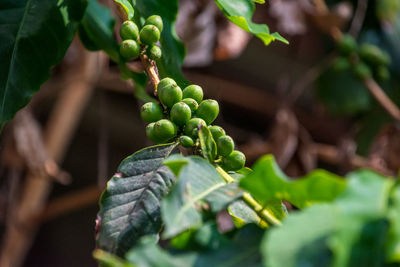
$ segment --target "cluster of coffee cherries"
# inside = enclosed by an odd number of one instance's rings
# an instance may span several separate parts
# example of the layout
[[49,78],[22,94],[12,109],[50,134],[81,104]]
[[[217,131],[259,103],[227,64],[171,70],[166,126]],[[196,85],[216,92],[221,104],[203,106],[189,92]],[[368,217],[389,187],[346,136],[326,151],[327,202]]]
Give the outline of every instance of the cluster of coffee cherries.
[[141,116],[144,121],[149,123],[146,128],[146,134],[149,139],[156,143],[164,143],[178,140],[183,147],[188,148],[194,148],[199,146],[198,132],[201,127],[208,127],[217,146],[217,153],[219,157],[217,160],[221,167],[228,171],[235,171],[244,167],[245,161],[245,157],[243,153],[234,149],[235,145],[233,139],[227,135],[222,127],[215,125],[210,125],[217,117],[219,113],[219,105],[217,101],[211,99],[203,100],[203,91],[201,87],[197,85],[190,85],[182,90],[172,78],[164,78],[159,83],[157,87],[158,96],[161,103],[149,102],[144,104],[141,108]]
[[141,50],[141,45],[146,48],[146,53],[149,58],[153,60],[156,60],[160,58],[162,54],[161,50],[158,46],[154,45],[159,41],[161,33],[163,29],[163,22],[161,17],[157,15],[152,15],[146,19],[143,27],[139,30],[138,26],[132,21],[128,20],[122,23],[120,29],[120,35],[123,40],[120,46],[120,53],[122,57],[126,60],[133,60],[139,57]]
[[368,43],[365,43],[358,45],[355,39],[349,35],[343,35],[341,39],[338,41],[337,46],[341,56],[332,64],[335,71],[344,71],[350,68],[358,78],[362,80],[372,77],[374,77],[379,80],[384,81],[390,78],[390,73],[388,67],[390,63],[390,55],[376,46]]

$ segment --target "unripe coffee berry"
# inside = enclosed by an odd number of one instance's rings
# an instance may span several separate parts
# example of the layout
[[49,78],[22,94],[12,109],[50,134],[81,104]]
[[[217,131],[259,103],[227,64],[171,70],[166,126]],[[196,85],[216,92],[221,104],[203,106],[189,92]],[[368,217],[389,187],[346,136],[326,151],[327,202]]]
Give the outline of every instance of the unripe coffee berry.
[[198,104],[194,99],[190,98],[186,98],[182,99],[182,101],[183,102],[189,106],[192,112],[192,114],[197,110],[198,106]]
[[217,143],[217,154],[225,157],[229,155],[233,152],[234,148],[234,142],[232,138],[229,136],[225,135],[218,138],[216,143]]
[[162,32],[163,28],[163,22],[161,17],[157,15],[153,15],[149,17],[148,17],[145,22],[145,25],[153,25],[157,27],[160,32]]
[[161,81],[157,88],[160,101],[166,106],[170,108],[176,103],[182,100],[182,91],[180,87],[171,79],[166,81],[161,84]]
[[161,119],[154,124],[154,132],[155,138],[164,142],[171,140],[172,138],[176,136],[177,132],[177,128],[175,124],[172,122],[166,119]]
[[175,124],[179,126],[183,126],[190,120],[191,116],[191,110],[189,106],[183,102],[178,102],[173,105],[171,109],[170,114],[171,119]]
[[342,72],[347,70],[350,69],[351,65],[349,59],[345,57],[338,57],[334,62],[332,66],[333,70],[337,72]]
[[183,98],[190,98],[194,99],[197,103],[201,103],[201,102],[203,99],[203,91],[201,87],[197,85],[190,85],[183,89]]
[[153,46],[147,50],[147,54],[149,58],[153,60],[157,60],[161,58],[162,54],[162,52],[160,48],[160,47],[153,45],[155,46]]
[[386,66],[390,64],[390,56],[385,52],[378,47],[374,45],[366,43],[365,43],[360,46],[359,53],[361,59],[373,65],[382,65]]
[[338,43],[338,48],[341,53],[345,55],[348,55],[356,51],[357,47],[357,43],[353,37],[350,35],[346,34],[342,36]]
[[132,21],[127,20],[121,24],[120,31],[120,35],[123,40],[127,40],[129,39],[133,40],[137,40],[139,36],[139,30],[136,24]]
[[163,112],[161,107],[157,104],[152,102],[147,102],[149,103],[145,103],[141,108],[141,117],[144,121],[149,122],[154,122],[159,120],[162,119],[163,115]]
[[131,60],[135,59],[139,56],[140,52],[140,47],[138,43],[136,41],[132,40],[125,40],[121,43],[120,48],[120,53],[123,58],[127,60]]
[[214,141],[218,142],[217,141],[220,137],[225,135],[226,134],[224,129],[222,127],[215,125],[211,126],[210,125],[209,129],[213,137]]
[[188,136],[181,136],[179,139],[181,145],[184,147],[188,148],[193,147],[194,143],[193,139]]
[[143,44],[148,45],[150,46],[155,44],[160,38],[160,32],[156,26],[152,25],[145,25],[140,31],[140,40]]
[[146,136],[152,141],[156,143],[161,143],[161,139],[160,141],[156,136],[154,132],[154,127],[155,123],[154,122],[149,124],[146,127]]
[[205,127],[206,125],[205,121],[203,119],[199,118],[191,118],[185,126],[184,131],[185,134],[191,137],[196,137],[198,132],[199,131],[197,131],[200,126]]
[[227,171],[236,171],[241,169],[244,167],[246,159],[244,154],[242,152],[235,150],[228,156],[222,158],[222,168]]
[[196,112],[197,117],[202,118],[207,124],[207,125],[213,122],[217,117],[219,113],[219,107],[218,102],[214,100],[208,99],[209,100],[205,100],[200,103],[198,108]]
[[362,62],[360,62],[355,65],[353,70],[355,75],[359,78],[359,79],[364,80],[371,77],[372,75],[371,69],[370,69],[368,65]]

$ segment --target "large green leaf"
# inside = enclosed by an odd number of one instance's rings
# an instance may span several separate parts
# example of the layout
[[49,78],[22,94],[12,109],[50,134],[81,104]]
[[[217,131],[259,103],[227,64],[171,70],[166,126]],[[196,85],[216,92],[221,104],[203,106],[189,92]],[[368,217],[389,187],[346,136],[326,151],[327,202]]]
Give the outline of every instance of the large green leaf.
[[238,0],[234,1],[230,0],[215,0],[216,4],[228,19],[235,24],[244,30],[248,32],[253,34],[263,41],[265,45],[269,45],[273,41],[278,40],[284,43],[288,44],[289,42],[284,38],[277,33],[270,33],[268,26],[264,24],[259,24],[252,22],[252,17],[255,10],[255,3],[251,0]]
[[0,98],[0,129],[13,117],[15,113],[29,102],[33,95],[50,76],[50,69],[62,60],[74,36],[79,21],[82,17],[86,6],[86,0],[64,0],[54,1],[32,0],[2,0],[0,4]]
[[147,17],[156,14],[161,16],[164,23],[164,28],[162,32],[160,41],[162,52],[162,58],[156,62],[159,70],[159,73],[162,78],[167,77],[173,78],[180,86],[184,86],[188,84],[181,71],[181,69],[185,55],[185,50],[183,44],[179,40],[176,34],[175,27],[175,22],[178,10],[178,0],[136,0],[136,7],[141,16]]
[[150,147],[146,148],[135,153],[121,162],[117,172],[108,183],[106,189],[102,195],[100,200],[100,204],[98,233],[97,242],[99,248],[122,256],[129,249],[130,249],[141,236],[149,234],[155,234],[160,231],[161,225],[160,203],[161,199],[168,191],[175,180],[175,177],[169,169],[162,164],[163,160],[173,152],[176,146],[175,144],[169,144]]
[[396,188],[393,190],[392,195],[390,201],[390,205],[388,213],[388,219],[390,223],[390,227],[388,240],[387,247],[387,260],[395,262],[400,262],[400,184],[398,184]]
[[202,224],[201,214],[198,209],[206,202],[213,212],[217,212],[224,208],[231,202],[240,196],[241,192],[238,188],[236,183],[231,183],[227,184],[225,181],[215,169],[215,167],[202,158],[197,156],[185,157],[178,155],[173,155],[163,163],[171,168],[178,177],[178,181],[172,190],[162,201],[162,217],[165,224],[165,230],[163,234],[166,238],[171,237],[187,229],[200,227]]
[[313,203],[333,200],[336,196],[342,192],[345,186],[345,181],[338,176],[323,170],[317,170],[312,172],[306,176],[295,180],[288,178],[279,168],[272,155],[267,155],[258,160],[254,166],[253,171],[244,178],[240,180],[240,186],[245,189],[257,200],[263,205],[275,200],[287,200],[299,208],[303,208]]
[[349,181],[344,192],[331,203],[316,204],[307,208],[300,212],[293,213],[286,219],[281,227],[273,229],[265,236],[262,247],[265,264],[272,267],[277,266],[285,266],[289,267],[302,265],[309,266],[382,266],[385,254],[385,242],[388,231],[387,213],[390,193],[393,186],[393,181],[384,178],[370,171],[357,171],[348,176]]

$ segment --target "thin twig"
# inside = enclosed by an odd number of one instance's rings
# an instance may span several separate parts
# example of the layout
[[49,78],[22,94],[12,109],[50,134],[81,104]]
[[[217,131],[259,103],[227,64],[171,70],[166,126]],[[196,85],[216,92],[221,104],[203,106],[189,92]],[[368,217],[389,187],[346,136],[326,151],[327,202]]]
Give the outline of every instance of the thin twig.
[[157,96],[157,87],[160,81],[160,79],[158,75],[158,71],[156,66],[154,63],[153,65],[151,61],[143,52],[140,57],[146,72],[148,76],[154,87],[154,95]]
[[358,0],[356,11],[350,28],[349,33],[351,35],[355,38],[357,38],[361,30],[365,17],[368,5],[368,0]]

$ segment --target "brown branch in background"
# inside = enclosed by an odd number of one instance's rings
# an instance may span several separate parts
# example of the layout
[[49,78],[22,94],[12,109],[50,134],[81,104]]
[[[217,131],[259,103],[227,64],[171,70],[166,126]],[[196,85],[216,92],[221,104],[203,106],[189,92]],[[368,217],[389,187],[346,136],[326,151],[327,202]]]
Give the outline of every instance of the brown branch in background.
[[385,93],[382,89],[376,82],[376,81],[371,78],[369,78],[362,81],[365,86],[369,91],[381,105],[392,117],[398,121],[400,121],[400,111],[399,109],[391,100]]
[[[79,61],[69,74],[62,92],[59,97],[48,121],[44,134],[45,147],[50,157],[59,162],[63,159],[78,123],[81,114],[94,88],[93,82],[98,76],[104,62],[103,57],[101,53],[94,53],[86,51],[80,43],[76,39],[70,49],[76,49],[72,52],[80,53],[78,57]],[[41,213],[43,209],[52,186],[51,181],[44,176],[36,175],[29,173],[26,179],[21,198],[17,206],[15,217],[14,221],[4,235],[3,245],[0,254],[0,267],[21,266],[21,265],[32,243],[38,227],[38,221],[34,220]]]
[[361,30],[365,17],[368,5],[368,0],[358,0],[356,11],[350,28],[349,33],[351,35],[355,38],[357,38]]
[[[385,93],[383,89],[379,86],[373,78],[368,78],[363,81],[364,86],[366,87],[373,96],[379,103],[396,121],[400,121],[400,110],[391,100]],[[339,41],[343,35],[343,32],[337,27],[332,27],[330,34],[335,41]],[[323,6],[325,4],[324,0],[313,0],[316,7],[317,12],[321,13],[325,12]],[[360,25],[354,26],[355,30],[359,31],[362,25],[363,20],[358,18]],[[358,1],[364,1],[360,0]],[[360,16],[363,14],[359,15]]]

